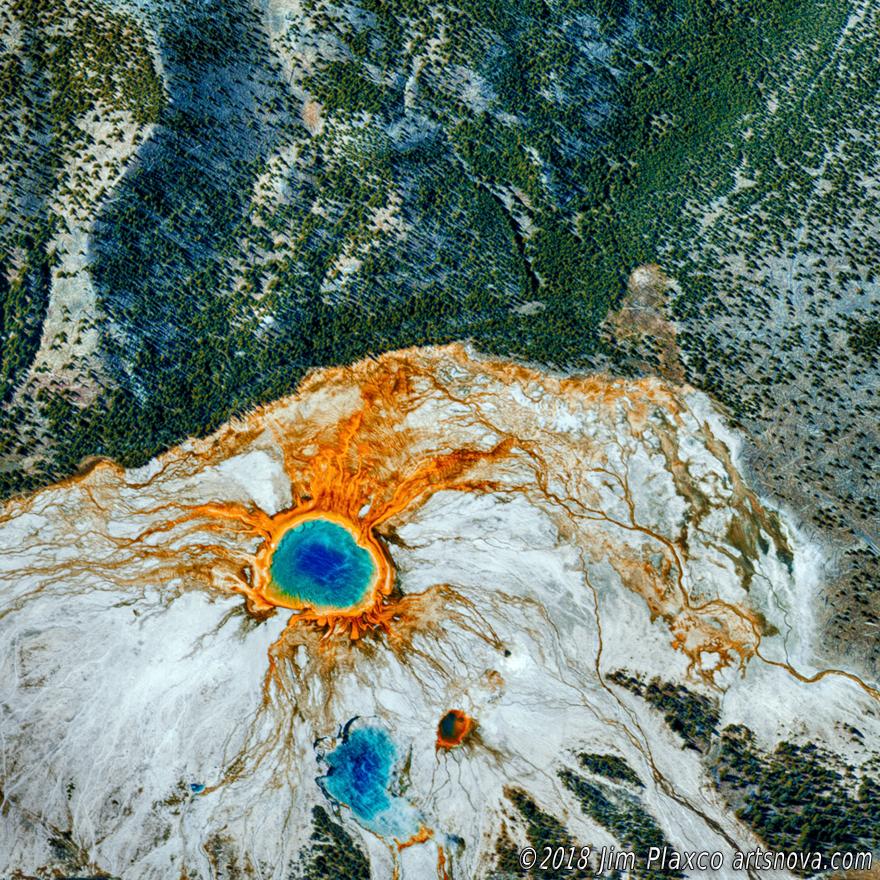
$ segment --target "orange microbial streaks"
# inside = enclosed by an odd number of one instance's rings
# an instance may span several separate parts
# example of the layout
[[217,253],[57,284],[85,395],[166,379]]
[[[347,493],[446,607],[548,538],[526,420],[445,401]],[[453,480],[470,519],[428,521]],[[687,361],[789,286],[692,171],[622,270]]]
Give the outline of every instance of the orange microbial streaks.
[[[270,655],[271,673],[284,650],[313,645],[343,662],[335,648],[374,632],[387,634],[390,650],[415,653],[413,636],[455,616],[483,638],[496,637],[452,585],[435,585],[417,595],[402,595],[388,547],[400,540],[397,532],[433,494],[443,491],[498,494],[503,502],[522,501],[552,520],[561,540],[579,549],[585,573],[593,566],[614,571],[616,584],[642,597],[652,616],[667,626],[672,646],[689,658],[691,670],[710,684],[723,668],[766,659],[759,649],[773,626],[752,609],[749,580],[759,576],[765,547],[773,547],[778,561],[793,558],[784,523],[745,484],[718,429],[690,409],[689,392],[652,377],[628,381],[598,375],[560,378],[506,362],[474,358],[463,346],[398,351],[350,366],[310,373],[295,396],[268,406],[206,438],[171,451],[136,476],[105,462],[92,463],[86,472],[52,489],[72,534],[82,535],[82,554],[56,565],[49,554],[38,562],[40,578],[31,595],[82,571],[96,571],[125,588],[142,589],[146,581],[169,584],[168,593],[199,588],[221,596],[241,595],[250,614],[261,619],[281,608],[292,612],[290,624]],[[316,517],[341,525],[370,556],[376,573],[363,598],[350,608],[314,607],[280,592],[272,582],[271,560],[286,532]],[[261,510],[238,475],[249,455],[270,462],[271,501]],[[786,666],[794,677],[813,682],[827,675],[844,675],[876,698],[878,693],[852,674],[831,669],[807,678]],[[1,518],[15,517],[42,495],[11,502]],[[727,578],[725,590],[714,587],[715,572]],[[110,527],[121,516],[128,531]]]
[[[214,531],[240,531],[261,541],[255,552],[248,554],[212,544],[214,556],[225,557],[231,565],[239,564],[240,576],[231,588],[245,597],[248,610],[255,616],[264,616],[279,606],[296,611],[295,621],[314,624],[329,631],[342,630],[355,639],[376,628],[388,632],[392,621],[406,610],[406,603],[393,597],[395,570],[387,548],[376,530],[381,525],[440,490],[491,490],[494,485],[480,469],[509,455],[515,441],[507,436],[481,448],[464,447],[445,450],[413,450],[424,431],[401,426],[401,404],[413,406],[419,398],[412,385],[418,373],[393,360],[379,370],[374,363],[336,372],[353,383],[358,395],[352,411],[326,424],[285,423],[270,414],[256,413],[253,419],[265,418],[281,450],[294,504],[274,515],[236,503],[214,502],[194,506],[174,519],[150,529],[149,533],[168,531],[187,522],[209,520],[201,527]],[[376,572],[369,590],[356,606],[344,608],[314,606],[285,594],[271,579],[272,557],[286,532],[314,519],[329,521],[348,530],[355,542],[369,553]]]
[[442,846],[438,846],[437,867],[437,872],[438,880],[452,880],[450,873],[446,870],[447,862],[446,852]]
[[396,841],[398,852],[410,847],[424,843],[431,839],[434,833],[433,830],[421,825],[416,833],[405,841]]
[[[399,880],[400,874],[399,854],[410,847],[426,843],[434,838],[434,830],[420,824],[419,830],[411,837],[404,841],[395,840],[393,845],[389,844],[389,849],[392,861],[392,880]],[[437,844],[437,880],[453,880],[446,869],[447,858],[442,845]]]

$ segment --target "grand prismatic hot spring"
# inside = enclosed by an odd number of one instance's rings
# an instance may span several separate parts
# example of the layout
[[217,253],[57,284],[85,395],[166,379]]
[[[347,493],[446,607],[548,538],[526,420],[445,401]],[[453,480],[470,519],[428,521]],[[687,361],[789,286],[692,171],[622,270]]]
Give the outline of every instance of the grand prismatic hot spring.
[[877,846],[871,749],[880,739],[878,691],[856,674],[824,663],[815,648],[812,607],[823,556],[784,511],[752,489],[743,471],[739,438],[701,393],[654,378],[557,377],[452,347],[409,350],[309,375],[296,394],[131,471],[103,461],[76,478],[6,504],[0,519],[0,876],[107,876],[138,880],[286,880],[290,877],[468,880],[508,878],[524,845],[570,840],[580,845],[702,847],[732,857],[758,844],[748,805],[764,779],[781,779],[822,755],[823,768],[845,755],[848,768],[824,775],[860,847]]
[[270,594],[278,605],[296,607],[309,606],[329,611],[345,611],[360,606],[369,595],[378,575],[378,568],[369,550],[359,545],[349,529],[333,521],[316,517],[289,529],[282,537],[273,554],[270,568],[272,588]]

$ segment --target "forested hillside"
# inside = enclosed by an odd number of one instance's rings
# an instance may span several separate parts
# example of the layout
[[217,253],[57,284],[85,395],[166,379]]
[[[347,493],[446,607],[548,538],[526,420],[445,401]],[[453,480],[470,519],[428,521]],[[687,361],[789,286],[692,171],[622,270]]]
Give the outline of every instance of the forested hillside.
[[[764,489],[791,505],[838,553],[829,622],[843,644],[878,624],[876,456],[878,359],[878,10],[872,4],[826,0],[476,0],[459,6],[410,0],[207,2],[148,0],[94,4],[15,0],[2,7],[0,74],[0,491],[7,496],[64,476],[95,454],[138,465],[186,436],[204,434],[236,414],[293,391],[306,370],[396,348],[469,338],[482,351],[562,369],[661,372],[703,388],[721,402],[751,440],[747,454]],[[631,278],[641,265],[654,280],[638,293]],[[877,650],[860,637],[862,659],[876,668]]]

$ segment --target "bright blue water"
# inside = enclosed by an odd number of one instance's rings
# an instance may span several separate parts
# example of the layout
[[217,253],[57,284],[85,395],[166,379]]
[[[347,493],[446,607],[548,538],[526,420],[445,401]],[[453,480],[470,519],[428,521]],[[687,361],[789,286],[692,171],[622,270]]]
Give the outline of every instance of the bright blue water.
[[317,606],[341,608],[351,607],[363,599],[375,575],[375,565],[368,551],[358,545],[346,528],[325,520],[311,520],[287,532],[282,538],[273,555],[270,571],[274,583],[286,595]]
[[325,790],[335,799],[348,805],[359,819],[368,821],[390,806],[390,797],[388,791],[396,750],[390,737],[381,729],[368,727],[356,730],[350,734],[340,746],[326,757],[331,772],[324,779]]
[[347,805],[361,824],[381,835],[404,840],[416,833],[419,827],[418,814],[414,807],[401,797],[394,796],[389,792],[397,753],[394,743],[384,730],[374,727],[362,727],[350,732],[336,749],[325,757],[330,771],[320,781],[327,794],[335,800]]

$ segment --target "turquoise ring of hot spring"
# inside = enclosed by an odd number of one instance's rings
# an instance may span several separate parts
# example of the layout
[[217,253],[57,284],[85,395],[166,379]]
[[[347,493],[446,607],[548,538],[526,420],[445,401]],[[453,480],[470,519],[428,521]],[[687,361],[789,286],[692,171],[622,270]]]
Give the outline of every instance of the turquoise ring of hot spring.
[[354,524],[344,518],[329,512],[312,512],[293,520],[273,545],[269,562],[269,582],[263,590],[264,598],[274,605],[296,609],[306,609],[328,616],[356,616],[372,609],[381,595],[389,592],[394,570],[383,548],[371,534],[361,535]]

